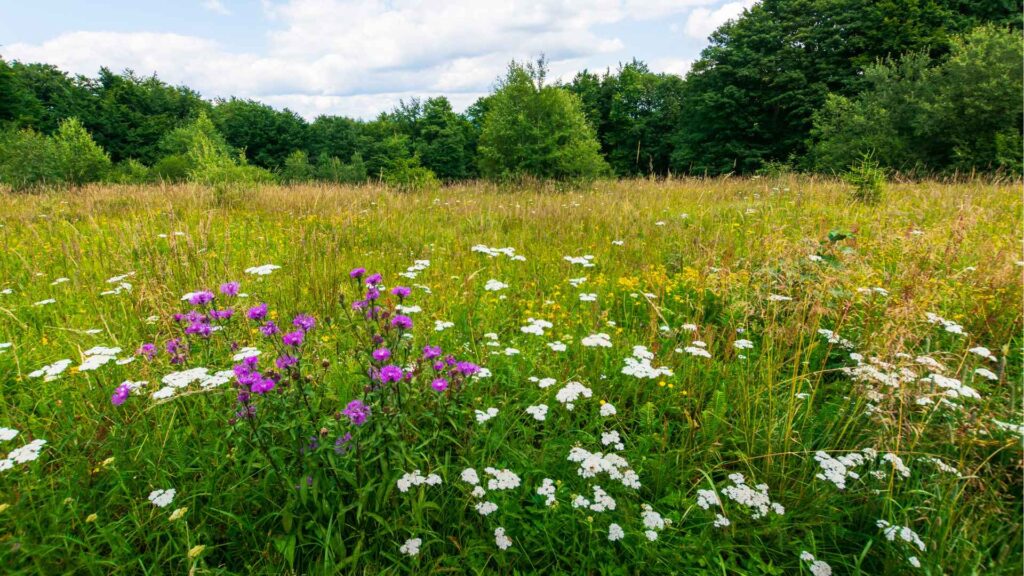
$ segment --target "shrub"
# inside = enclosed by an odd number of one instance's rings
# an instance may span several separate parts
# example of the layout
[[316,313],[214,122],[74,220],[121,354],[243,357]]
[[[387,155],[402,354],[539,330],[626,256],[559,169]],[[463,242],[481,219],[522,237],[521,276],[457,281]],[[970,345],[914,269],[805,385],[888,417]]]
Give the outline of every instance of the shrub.
[[77,118],[72,117],[62,121],[53,139],[57,168],[62,180],[71,185],[78,186],[103,179],[111,167],[111,161],[109,155],[94,141],[89,133]]
[[108,181],[119,184],[143,184],[149,182],[151,178],[151,170],[138,160],[129,158],[115,165],[108,175]]
[[858,163],[851,166],[843,178],[849,184],[853,186],[852,197],[857,201],[870,204],[877,204],[881,199],[885,190],[886,172],[870,154],[864,154]]
[[302,150],[294,150],[285,160],[284,166],[280,174],[280,180],[285,183],[303,183],[312,180],[314,176],[314,168],[309,161],[308,154]]
[[0,133],[0,182],[9,186],[16,192],[47,184],[52,184],[60,181],[55,150],[52,140],[44,135],[29,129],[30,130],[12,131]]
[[394,160],[389,168],[384,171],[382,177],[385,184],[403,190],[433,189],[438,187],[440,183],[432,171],[420,165],[418,155],[410,158],[402,158]]

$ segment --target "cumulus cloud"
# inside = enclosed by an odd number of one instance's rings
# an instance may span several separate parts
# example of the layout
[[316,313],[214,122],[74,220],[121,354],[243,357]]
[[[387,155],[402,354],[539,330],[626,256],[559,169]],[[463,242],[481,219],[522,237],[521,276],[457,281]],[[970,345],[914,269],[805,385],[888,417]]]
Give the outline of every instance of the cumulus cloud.
[[[570,79],[578,69],[600,67],[630,56],[628,47],[615,33],[617,23],[647,21],[657,25],[664,18],[689,12],[685,34],[736,15],[753,2],[733,2],[711,10],[715,0],[555,0],[482,2],[478,0],[290,0],[285,2],[261,1],[268,28],[265,49],[248,53],[208,38],[173,33],[84,31],[67,33],[38,44],[14,43],[3,48],[5,58],[51,63],[75,73],[94,74],[102,65],[117,70],[129,68],[141,74],[157,73],[164,81],[192,86],[207,97],[236,95],[290,108],[308,117],[330,112],[369,118],[405,97],[445,94],[459,110],[489,90],[510,59],[529,60],[544,52],[550,61],[552,79]],[[654,69],[683,74],[689,61],[665,59],[656,64]],[[229,13],[222,0],[203,0],[203,7],[213,12]]]
[[692,38],[705,39],[716,29],[723,24],[738,17],[747,9],[753,6],[757,0],[741,0],[724,4],[714,10],[704,7],[696,8],[690,13],[685,26],[685,33]]

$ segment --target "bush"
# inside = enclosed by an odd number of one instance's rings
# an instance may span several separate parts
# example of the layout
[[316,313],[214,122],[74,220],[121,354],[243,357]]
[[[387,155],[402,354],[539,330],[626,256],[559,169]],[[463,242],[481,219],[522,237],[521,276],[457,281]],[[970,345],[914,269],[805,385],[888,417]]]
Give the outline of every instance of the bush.
[[151,177],[151,170],[139,161],[134,159],[127,159],[115,165],[108,175],[108,181],[113,183],[122,184],[143,184],[149,182]]
[[843,178],[848,183],[853,186],[852,196],[856,201],[871,204],[877,204],[881,199],[885,190],[886,172],[870,154],[864,154],[858,163],[851,166]]
[[59,173],[63,181],[74,186],[80,186],[86,183],[99,181],[104,178],[111,167],[111,161],[109,155],[94,141],[89,133],[77,118],[72,117],[61,122],[57,132],[53,138],[57,167]]
[[182,182],[187,180],[192,169],[192,165],[187,155],[183,154],[175,154],[160,159],[151,169],[151,176],[155,179],[173,183]]
[[0,183],[10,186],[13,191],[21,191],[48,184],[53,184],[60,181],[55,149],[51,138],[29,129],[18,131],[11,131],[0,133]]
[[384,171],[382,176],[385,184],[403,190],[435,189],[439,187],[440,183],[435,174],[430,170],[420,165],[418,155],[410,158],[402,158],[392,161],[391,166]]
[[294,150],[285,160],[284,166],[280,174],[280,180],[284,183],[304,183],[313,180],[314,176],[314,168],[309,161],[308,155],[305,151],[299,150]]

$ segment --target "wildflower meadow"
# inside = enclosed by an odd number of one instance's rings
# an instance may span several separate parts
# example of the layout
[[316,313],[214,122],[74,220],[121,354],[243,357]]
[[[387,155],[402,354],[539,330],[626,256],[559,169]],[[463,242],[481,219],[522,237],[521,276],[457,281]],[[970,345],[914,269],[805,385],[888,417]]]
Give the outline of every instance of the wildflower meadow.
[[406,192],[375,186],[96,186],[28,195],[0,193],[0,570],[6,574],[1018,574],[1022,572],[1022,203],[1019,185],[984,182],[894,184],[876,204],[851,201],[850,185],[838,180],[784,175],[759,178],[597,181],[584,187],[471,183]]

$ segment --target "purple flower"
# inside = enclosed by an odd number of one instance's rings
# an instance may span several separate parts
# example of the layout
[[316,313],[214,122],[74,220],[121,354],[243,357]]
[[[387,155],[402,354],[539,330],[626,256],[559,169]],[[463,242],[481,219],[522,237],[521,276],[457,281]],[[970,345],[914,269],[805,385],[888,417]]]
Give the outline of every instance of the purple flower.
[[373,351],[372,354],[373,359],[378,362],[384,362],[390,358],[391,354],[390,350],[386,348],[380,348]]
[[316,321],[312,316],[304,314],[298,314],[293,320],[293,325],[300,328],[304,331],[307,332],[311,330],[315,327]]
[[230,296],[237,296],[239,292],[240,286],[239,282],[229,282],[220,285],[219,290],[222,294]]
[[393,365],[386,365],[379,370],[378,378],[382,383],[399,382],[403,377],[403,372],[400,367]]
[[174,339],[168,340],[165,345],[165,348],[168,354],[175,355],[184,350],[183,342],[179,339],[175,338]]
[[411,289],[407,287],[402,286],[398,286],[392,289],[391,293],[401,299],[403,299],[411,294]]
[[285,345],[296,347],[301,345],[303,342],[305,332],[298,330],[293,332],[287,333],[283,335],[282,340]]
[[352,439],[351,433],[346,433],[346,434],[337,438],[335,442],[334,449],[335,453],[339,455],[346,454],[349,448],[348,444]]
[[472,363],[464,361],[458,361],[455,366],[454,371],[465,376],[470,376],[480,371],[480,367]]
[[412,328],[413,324],[412,320],[408,316],[400,315],[396,315],[391,321],[391,326],[392,326],[401,330],[407,330]]
[[442,352],[441,348],[438,346],[426,345],[423,350],[423,360],[430,360],[441,356]]
[[350,278],[359,279],[363,277],[366,272],[366,268],[358,267],[351,270],[349,274]]
[[443,378],[436,378],[431,382],[431,386],[435,391],[440,392],[447,390],[449,383],[447,379]]
[[185,334],[192,335],[197,335],[205,338],[210,336],[212,332],[212,327],[208,324],[201,322],[194,322],[185,328]]
[[280,333],[280,330],[276,324],[272,321],[268,321],[259,328],[259,330],[263,335],[268,337]]
[[213,319],[220,320],[225,320],[230,319],[233,315],[235,311],[231,308],[227,308],[222,310],[211,310],[210,315]]
[[375,287],[371,287],[367,289],[366,298],[366,302],[377,300],[380,296],[380,292]]
[[441,361],[437,361],[433,363],[432,367],[434,371],[441,371],[445,368],[445,364]]
[[360,310],[366,307],[368,303],[366,300],[357,300],[353,301],[352,306],[351,306],[353,310]]
[[378,272],[367,277],[366,282],[369,285],[374,286],[381,283],[382,279],[382,275]]
[[214,299],[214,295],[211,291],[204,290],[192,294],[189,299],[189,303],[195,306],[199,306],[204,305],[210,303]]
[[247,312],[247,317],[252,320],[261,320],[265,318],[268,311],[268,307],[266,303],[262,303],[250,308]]
[[131,390],[127,383],[123,383],[116,388],[114,393],[111,397],[111,403],[116,406],[120,406],[126,401],[130,394]]
[[283,371],[292,366],[297,364],[298,360],[293,356],[285,354],[279,357],[275,360],[275,364],[278,369]]
[[252,392],[259,394],[263,394],[273,389],[276,384],[273,379],[265,377],[260,377],[252,384],[251,388]]
[[148,360],[152,360],[156,356],[157,352],[155,344],[150,343],[144,343],[137,349],[136,354],[140,355],[144,357]]
[[352,400],[341,413],[346,416],[347,416],[352,424],[356,426],[360,426],[364,424],[371,414],[370,407],[359,400]]

